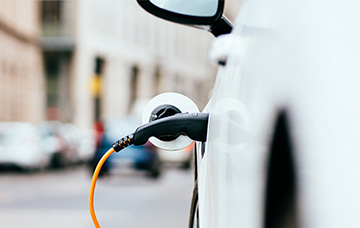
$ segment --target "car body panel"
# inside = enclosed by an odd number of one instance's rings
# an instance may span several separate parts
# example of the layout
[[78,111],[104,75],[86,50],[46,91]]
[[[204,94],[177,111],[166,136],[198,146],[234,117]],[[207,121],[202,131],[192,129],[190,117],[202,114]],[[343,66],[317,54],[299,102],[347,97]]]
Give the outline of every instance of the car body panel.
[[293,155],[295,162],[297,181],[297,201],[298,215],[304,227],[360,227],[358,213],[360,209],[360,167],[360,145],[357,141],[360,137],[360,127],[358,120],[360,113],[359,93],[360,89],[360,69],[357,62],[360,58],[360,16],[358,12],[360,5],[357,1],[275,1],[253,0],[244,2],[230,38],[222,40],[231,44],[227,54],[217,50],[230,44],[223,45],[219,37],[214,43],[213,50],[214,58],[226,59],[226,66],[219,70],[213,93],[208,109],[210,113],[208,137],[205,154],[197,153],[200,223],[200,227],[264,227],[264,210],[266,190],[267,165],[269,150],[274,130],[274,122],[280,112],[286,111],[290,124],[291,139],[294,145]]

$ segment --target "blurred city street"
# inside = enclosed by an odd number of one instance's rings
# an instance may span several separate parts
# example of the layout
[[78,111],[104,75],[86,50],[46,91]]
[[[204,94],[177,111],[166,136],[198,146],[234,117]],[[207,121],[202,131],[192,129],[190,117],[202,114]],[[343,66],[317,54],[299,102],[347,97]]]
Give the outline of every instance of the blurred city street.
[[[64,170],[44,173],[28,173],[13,171],[0,171],[0,178],[1,187],[0,192],[0,227],[13,228],[31,227],[46,228],[50,227],[55,228],[71,227],[82,228],[93,227],[88,207],[88,198],[90,182],[90,173],[88,169],[83,167],[77,167]],[[179,228],[187,227],[188,218],[193,182],[193,174],[191,170],[171,169],[166,169],[161,177],[157,179],[152,179],[138,172],[118,172],[99,180],[96,187],[95,196],[95,208],[100,224],[104,227],[166,227]]]
[[[135,0],[116,0],[96,1],[76,0],[72,1],[60,0],[45,1],[33,0],[0,0],[0,208],[0,228],[30,227],[47,228],[73,227],[78,228],[93,227],[89,211],[88,201],[91,179],[90,168],[78,164],[89,164],[93,169],[101,157],[112,145],[114,141],[131,133],[141,124],[143,110],[152,97],[165,92],[176,92],[189,96],[201,110],[206,105],[215,80],[217,66],[208,60],[208,51],[213,39],[211,34],[190,27],[164,21],[145,12]],[[176,153],[170,153],[159,150],[149,143],[141,146],[129,148],[118,156],[111,157],[103,166],[102,173],[112,173],[98,181],[95,193],[95,209],[102,227],[187,227],[193,187],[193,172],[188,169],[192,163],[192,146]],[[132,164],[132,170],[115,172],[111,168]],[[160,169],[163,163],[175,164],[183,169]],[[9,165],[24,171],[5,170]]]

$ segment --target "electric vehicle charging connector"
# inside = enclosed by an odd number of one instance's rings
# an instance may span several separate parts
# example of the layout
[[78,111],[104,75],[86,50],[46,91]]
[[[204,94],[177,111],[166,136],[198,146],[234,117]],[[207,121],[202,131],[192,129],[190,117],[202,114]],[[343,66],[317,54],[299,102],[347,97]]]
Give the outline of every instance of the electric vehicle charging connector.
[[164,141],[170,141],[174,140],[181,135],[186,135],[192,140],[205,142],[207,137],[207,130],[209,114],[207,113],[179,113],[174,115],[154,120],[137,128],[134,133],[128,135],[115,142],[100,160],[94,172],[91,184],[89,198],[89,207],[91,216],[95,227],[100,228],[100,225],[96,217],[94,206],[94,195],[97,178],[102,166],[108,157],[114,152],[118,152],[131,145],[142,145],[146,143],[150,137],[155,137]]

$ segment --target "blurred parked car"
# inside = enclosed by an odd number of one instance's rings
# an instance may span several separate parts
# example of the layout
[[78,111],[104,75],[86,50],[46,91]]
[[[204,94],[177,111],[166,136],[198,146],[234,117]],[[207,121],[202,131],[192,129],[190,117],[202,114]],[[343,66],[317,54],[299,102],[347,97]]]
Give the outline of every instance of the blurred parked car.
[[68,165],[67,154],[67,146],[65,141],[61,134],[62,123],[58,121],[46,121],[48,122],[44,122],[39,125],[39,129],[44,142],[44,147],[49,155],[51,156],[51,160],[49,166],[52,168],[57,168],[64,167],[67,163]]
[[[79,163],[84,156],[90,157],[89,153],[93,154],[94,144],[91,148],[92,139],[90,134],[88,139],[84,139],[85,134],[84,136],[80,131],[75,125],[68,123],[64,123],[57,121],[47,121],[40,124],[39,127],[46,151],[50,154],[51,158],[50,167],[56,168],[63,167],[67,165]],[[90,151],[84,155],[84,148],[86,151],[86,147],[90,149]],[[88,146],[82,143],[89,143],[89,148]],[[82,154],[79,153],[80,149],[82,150]]]
[[89,129],[88,130],[84,130],[80,131],[80,133],[81,137],[80,137],[77,150],[79,162],[82,163],[86,163],[91,162],[92,159],[96,149],[96,136],[94,131]]
[[189,146],[183,149],[174,151],[169,151],[158,148],[158,151],[160,159],[164,165],[177,166],[183,169],[190,169],[192,164],[193,158],[193,153],[194,143],[191,143]]
[[35,125],[30,123],[20,122],[4,122],[0,124],[0,165],[14,165],[26,169],[41,169],[46,167],[50,160],[50,156],[44,149],[42,143],[43,143],[39,132]]
[[[125,149],[118,153],[111,155],[107,160],[103,166],[101,170],[100,176],[118,168],[129,168],[137,170],[144,170],[148,172],[151,177],[156,178],[161,174],[161,162],[158,155],[157,149],[150,142],[142,146],[131,146]],[[107,150],[111,148],[113,143],[120,138],[133,132],[142,123],[135,118],[131,117],[125,117],[127,118],[109,120],[105,121],[105,131],[96,151],[91,165],[93,171],[101,157],[105,154]]]

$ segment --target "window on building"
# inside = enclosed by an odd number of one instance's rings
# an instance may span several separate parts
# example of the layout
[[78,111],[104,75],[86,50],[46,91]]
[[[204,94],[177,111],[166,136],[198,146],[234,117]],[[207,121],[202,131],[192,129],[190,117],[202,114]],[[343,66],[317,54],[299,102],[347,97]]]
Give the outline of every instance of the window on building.
[[130,94],[130,105],[134,103],[137,97],[137,92],[138,88],[137,83],[138,85],[139,70],[137,66],[133,66],[131,69],[130,82],[130,89],[131,87]]
[[47,107],[54,106],[58,106],[59,104],[59,92],[60,94],[59,87],[59,81],[60,69],[59,62],[58,58],[54,55],[47,54],[45,59],[44,57],[45,64],[46,80],[46,87],[47,103]]
[[43,30],[43,34],[52,36],[56,35],[60,35],[61,31],[62,10],[62,1],[52,0],[54,1],[41,1],[41,15]]
[[99,120],[101,118],[102,112],[101,114],[102,100],[102,84],[104,69],[104,59],[97,57],[95,60],[95,70],[93,90],[95,107],[95,121]]
[[160,89],[161,91],[161,72],[160,67],[157,66],[155,70],[154,78],[154,82],[155,86],[154,85],[155,91],[156,95],[157,94],[161,92]]

